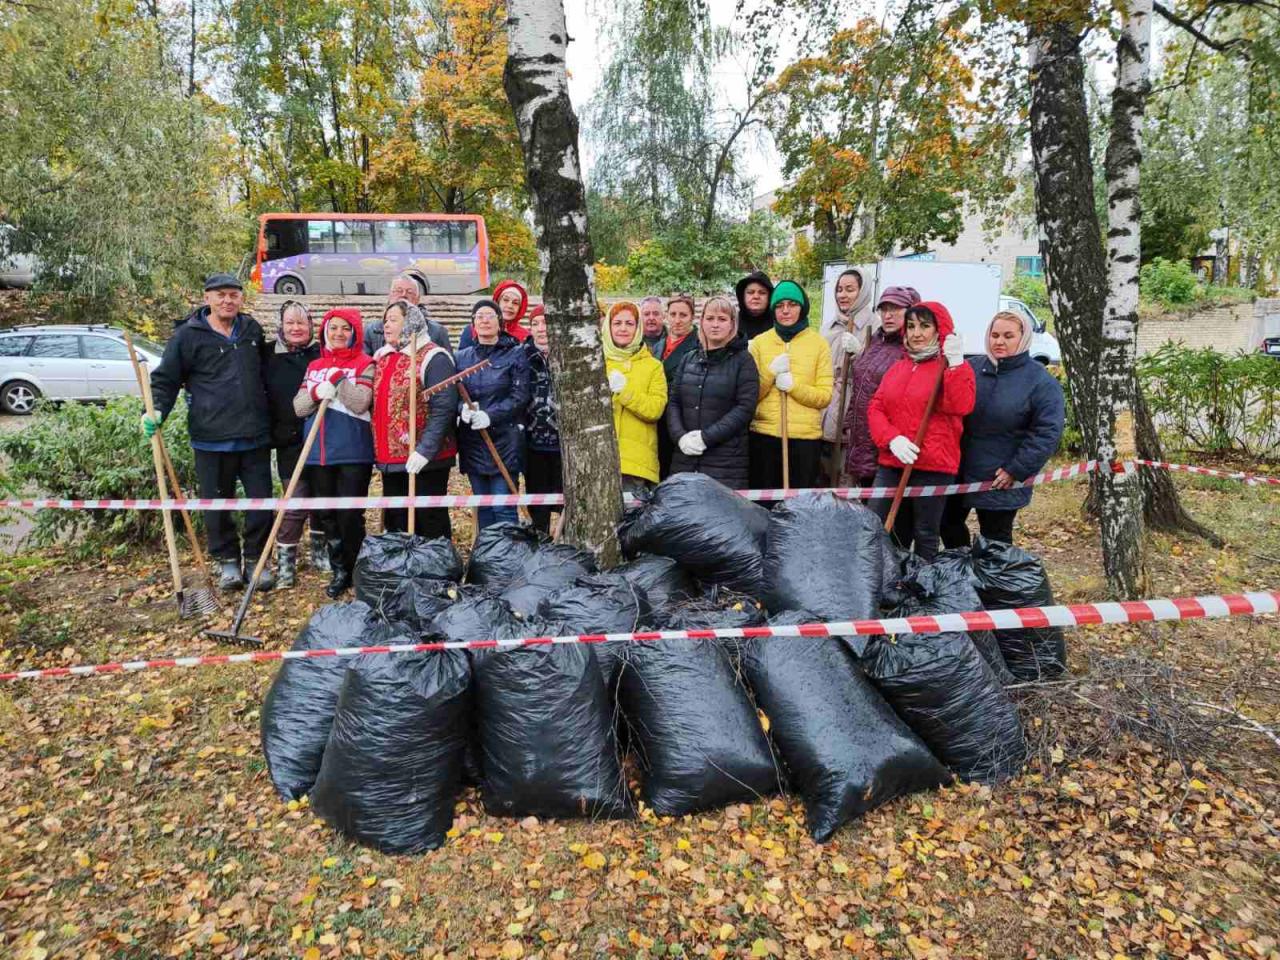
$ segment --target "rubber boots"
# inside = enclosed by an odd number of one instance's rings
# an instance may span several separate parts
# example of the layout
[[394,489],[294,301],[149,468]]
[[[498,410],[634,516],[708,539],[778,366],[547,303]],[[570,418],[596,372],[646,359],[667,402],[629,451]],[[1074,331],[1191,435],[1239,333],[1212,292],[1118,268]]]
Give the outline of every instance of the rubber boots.
[[296,585],[296,580],[298,545],[294,544],[278,544],[276,548],[276,559],[277,569],[276,586],[281,589],[293,589]]
[[329,572],[331,567],[327,544],[323,531],[311,530],[310,535],[310,553],[311,565],[314,570],[322,572]]
[[330,598],[336,599],[351,587],[352,581],[351,571],[346,568],[342,541],[338,539],[332,539],[328,541],[328,554],[331,567],[331,579],[325,591]]

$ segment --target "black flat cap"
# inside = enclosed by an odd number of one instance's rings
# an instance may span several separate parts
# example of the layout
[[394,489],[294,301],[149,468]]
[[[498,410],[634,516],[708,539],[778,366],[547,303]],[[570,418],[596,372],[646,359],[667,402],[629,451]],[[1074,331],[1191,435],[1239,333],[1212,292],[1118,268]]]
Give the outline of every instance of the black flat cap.
[[204,284],[204,292],[221,289],[232,289],[243,290],[243,285],[234,274],[227,273],[216,273],[207,277]]

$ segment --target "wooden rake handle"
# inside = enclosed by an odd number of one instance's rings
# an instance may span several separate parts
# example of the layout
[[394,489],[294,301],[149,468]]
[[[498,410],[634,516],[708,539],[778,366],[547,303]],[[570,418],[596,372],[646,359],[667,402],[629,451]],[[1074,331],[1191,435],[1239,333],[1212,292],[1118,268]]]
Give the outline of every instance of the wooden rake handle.
[[[410,336],[410,350],[409,419],[408,428],[409,442],[408,447],[410,455],[415,451],[418,438],[417,425],[418,381],[417,356],[418,335],[416,329]],[[416,473],[410,473],[408,477],[408,496],[410,500],[407,519],[407,531],[410,537],[416,535],[416,510],[414,506],[416,495]]]
[[[914,442],[918,449],[922,447],[929,422],[943,387],[943,378],[947,369],[947,363],[944,357],[939,356],[939,370],[923,415],[915,436]],[[887,533],[891,531],[903,500],[906,486],[913,470],[913,465],[905,465],[897,487],[891,507],[885,521],[884,528]]]
[[[487,429],[478,430],[489,452],[505,481],[511,494],[518,494],[518,490]],[[463,383],[458,383],[459,391],[464,402],[468,404],[472,403],[469,393]]]

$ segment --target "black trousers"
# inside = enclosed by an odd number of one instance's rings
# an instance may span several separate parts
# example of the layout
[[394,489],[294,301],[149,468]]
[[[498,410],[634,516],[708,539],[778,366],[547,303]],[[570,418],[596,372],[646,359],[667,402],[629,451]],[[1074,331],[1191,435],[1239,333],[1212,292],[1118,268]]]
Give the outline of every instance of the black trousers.
[[[563,489],[562,456],[560,452],[546,452],[527,448],[525,460],[525,482],[526,492],[530,494],[562,493]],[[544,533],[549,533],[552,511],[558,512],[563,508],[530,505],[528,509],[534,528]]]
[[[372,474],[372,464],[344,464],[324,466],[307,466],[305,473],[312,495],[318,497],[354,497],[367,495]],[[326,511],[321,521],[327,539],[342,541],[339,559],[345,571],[352,571],[365,534],[365,510],[358,507]]]
[[[429,539],[442,538],[450,539],[452,530],[448,507],[433,508],[416,508],[415,513],[415,535]],[[415,488],[416,495],[427,496],[441,496],[446,494],[450,470],[446,468],[432,469],[428,468],[418,473]],[[409,485],[407,471],[383,471],[382,476],[384,496],[407,496]],[[384,529],[388,532],[408,532],[408,509],[387,508],[383,510]]]
[[[245,496],[255,498],[272,497],[271,447],[265,446],[246,451],[216,452],[193,450],[199,497],[204,498],[234,498],[238,481],[243,486]],[[240,562],[242,558],[240,535],[233,514],[226,511],[206,511],[205,517],[210,555],[219,561],[228,560]],[[247,511],[244,516],[243,558],[254,564],[265,545],[272,523],[272,513],[268,511]]]
[[[943,516],[941,530],[943,544],[946,549],[970,546],[971,540],[966,521],[971,510],[975,509],[965,504],[965,494],[948,496]],[[976,508],[980,533],[986,539],[1013,543],[1013,526],[1018,511]]]
[[[948,497],[904,497],[891,534],[903,549],[913,549],[917,556],[931,562],[939,551],[941,522]],[[908,482],[908,486],[949,484],[954,482],[956,475],[942,472],[914,470]],[[873,485],[883,487],[896,487],[902,473],[901,469],[879,466]],[[882,518],[887,518],[893,499],[871,499],[867,505]]]
[[[783,487],[782,454],[782,438],[751,432],[748,437],[749,465],[749,484],[752,489],[773,489]],[[821,468],[822,443],[820,439],[798,439],[790,438],[788,442],[790,488],[809,488],[818,486]]]

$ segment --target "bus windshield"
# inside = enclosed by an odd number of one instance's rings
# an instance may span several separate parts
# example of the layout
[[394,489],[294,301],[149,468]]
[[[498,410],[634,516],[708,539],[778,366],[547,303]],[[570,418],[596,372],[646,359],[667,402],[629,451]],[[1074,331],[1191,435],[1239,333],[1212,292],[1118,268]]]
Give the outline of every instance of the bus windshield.
[[462,214],[281,214],[261,215],[254,279],[264,292],[288,295],[321,294],[386,296],[395,277],[404,273],[414,278],[424,294],[469,294],[488,288],[488,241],[483,216]]

